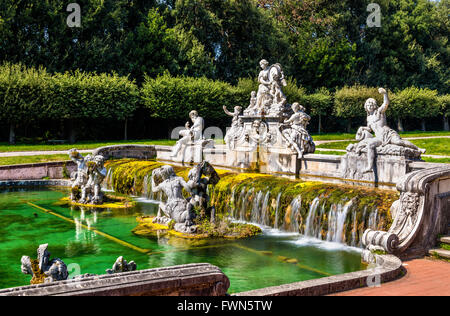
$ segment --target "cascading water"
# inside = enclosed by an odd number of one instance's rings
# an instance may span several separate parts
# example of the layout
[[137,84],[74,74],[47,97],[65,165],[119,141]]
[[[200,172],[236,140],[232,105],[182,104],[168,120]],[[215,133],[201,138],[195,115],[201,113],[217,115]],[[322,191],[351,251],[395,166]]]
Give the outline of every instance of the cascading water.
[[[370,212],[366,206],[363,212],[354,199],[330,204],[327,196],[318,194],[309,204],[307,213],[302,211],[305,206],[302,194],[294,198],[285,210],[281,209],[282,192],[277,193],[276,200],[272,196],[270,191],[249,189],[243,187],[239,190],[233,189],[229,207],[229,215],[241,221],[246,221],[288,232],[297,232],[304,236],[336,243],[344,243],[356,247],[361,246],[360,239],[365,229],[378,226],[379,216],[378,209],[374,207]],[[281,221],[279,215],[284,214]]]
[[[216,208],[216,215],[230,216],[235,219],[241,221],[253,222],[261,225],[327,241],[346,243],[353,246],[361,246],[361,237],[366,229],[388,230],[391,222],[389,209],[393,202],[398,200],[398,193],[391,191],[376,190],[353,186],[337,185],[327,183],[294,181],[279,177],[251,173],[247,174],[226,173],[222,170],[220,182],[211,191],[211,201]],[[160,167],[163,163],[135,161],[129,162],[118,161],[107,164],[108,174],[104,185],[120,193],[138,195],[153,201],[158,200],[162,201],[165,197],[160,194],[153,194],[151,187],[151,174],[154,169]],[[179,167],[177,174],[186,178],[186,168]]]

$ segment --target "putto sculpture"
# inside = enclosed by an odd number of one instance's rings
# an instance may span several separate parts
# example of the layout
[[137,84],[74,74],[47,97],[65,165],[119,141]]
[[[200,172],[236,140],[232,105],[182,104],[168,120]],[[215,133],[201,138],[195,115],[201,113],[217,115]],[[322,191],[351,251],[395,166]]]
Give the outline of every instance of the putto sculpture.
[[216,171],[208,162],[205,161],[191,169],[188,175],[189,180],[187,185],[190,187],[191,195],[189,202],[193,205],[194,209],[199,209],[200,213],[200,217],[210,216],[212,223],[215,219],[215,210],[214,206],[209,207],[210,198],[208,194],[208,185],[216,185],[220,181],[220,177]]
[[366,155],[367,163],[365,168],[363,168],[362,173],[370,173],[375,171],[375,162],[378,155],[383,155],[402,156],[406,158],[415,160],[420,159],[421,154],[427,151],[419,148],[407,140],[403,140],[397,132],[390,128],[387,124],[386,112],[390,103],[388,93],[384,88],[380,88],[378,92],[384,96],[384,102],[379,108],[375,99],[369,98],[365,103],[364,107],[367,114],[367,126],[360,127],[355,138],[360,143],[348,145],[347,153],[353,153],[359,156],[363,153]]
[[72,161],[76,163],[78,167],[77,171],[71,175],[72,181],[71,201],[82,204],[91,204],[95,205],[102,204],[105,196],[101,190],[101,185],[107,174],[107,171],[104,165],[105,160],[103,156],[99,155],[93,157],[90,155],[83,157],[76,148],[69,151],[69,155]]
[[[177,232],[194,234],[197,228],[194,221],[198,217],[210,216],[214,219],[214,208],[208,208],[209,198],[207,191],[208,185],[216,185],[220,178],[217,173],[211,165],[207,162],[203,162],[191,170],[188,175],[189,181],[187,182],[181,177],[176,175],[173,167],[167,165],[153,171],[152,176],[152,189],[154,193],[164,192],[167,197],[167,202],[160,203],[157,217],[152,222],[168,226],[172,223],[174,223],[173,227]],[[183,189],[192,196],[187,199],[183,196]]]
[[32,259],[27,256],[23,256],[21,259],[21,268],[23,274],[32,275],[31,285],[36,284],[48,283],[58,281],[67,280],[69,275],[66,264],[62,260],[58,258],[50,259],[50,252],[48,252],[48,244],[40,245],[37,251],[37,260]]

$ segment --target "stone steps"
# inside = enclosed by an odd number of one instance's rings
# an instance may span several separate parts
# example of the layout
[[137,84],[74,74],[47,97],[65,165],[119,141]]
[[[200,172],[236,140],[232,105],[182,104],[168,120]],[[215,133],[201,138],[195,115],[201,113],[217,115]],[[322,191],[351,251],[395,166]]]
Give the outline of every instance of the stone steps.
[[441,242],[446,244],[450,244],[450,236],[445,236],[440,239]]
[[433,249],[429,251],[430,256],[431,255],[436,255],[436,253],[439,257],[447,259],[450,259],[450,252],[449,250],[439,249]]

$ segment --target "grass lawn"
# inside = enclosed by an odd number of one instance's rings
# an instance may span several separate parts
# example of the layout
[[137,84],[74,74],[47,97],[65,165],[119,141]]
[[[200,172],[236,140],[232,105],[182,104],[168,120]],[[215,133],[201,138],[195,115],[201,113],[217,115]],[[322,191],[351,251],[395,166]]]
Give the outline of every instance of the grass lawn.
[[[425,139],[411,140],[411,142],[421,148],[427,148],[427,154],[432,155],[443,155],[450,156],[450,138],[436,138],[434,139]],[[357,142],[355,141],[341,141],[343,142],[338,142],[323,144],[318,146],[318,148],[330,149],[330,150],[334,149],[345,150],[349,144]]]
[[110,141],[106,142],[86,141],[79,142],[75,144],[29,144],[21,143],[14,145],[10,145],[7,143],[0,143],[0,152],[13,152],[36,151],[62,151],[69,150],[73,148],[76,148],[80,150],[88,150],[106,146],[125,144],[150,145],[164,145],[173,146],[176,142],[176,140],[133,140],[125,141]]
[[9,165],[28,164],[45,162],[60,161],[64,161],[68,160],[68,155],[44,155],[40,156],[29,156],[7,157],[0,157],[0,166]]
[[[312,134],[313,138],[316,141],[335,140],[350,140],[355,139],[356,132],[354,133],[341,133],[317,134]],[[441,136],[450,136],[450,132],[440,131],[423,132],[421,131],[407,131],[409,132],[404,132],[399,134],[403,137],[420,137]]]

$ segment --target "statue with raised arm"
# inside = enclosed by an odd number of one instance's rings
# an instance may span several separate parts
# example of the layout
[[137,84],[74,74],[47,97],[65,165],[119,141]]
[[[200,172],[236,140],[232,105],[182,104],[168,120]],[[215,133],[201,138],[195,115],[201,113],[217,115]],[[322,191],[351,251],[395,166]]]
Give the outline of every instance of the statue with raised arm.
[[297,103],[292,104],[292,110],[294,113],[289,119],[285,120],[284,125],[280,125],[280,131],[282,136],[286,140],[290,147],[296,151],[300,160],[307,153],[315,153],[315,145],[311,137],[306,128],[310,121],[310,116],[305,113],[305,108],[296,102]]
[[[386,112],[390,103],[387,91],[383,88],[380,88],[378,92],[384,96],[384,103],[379,108],[375,99],[369,97],[364,106],[367,113],[367,126],[359,129],[356,138],[360,142],[355,145],[350,145],[347,149],[347,151],[354,151],[359,155],[363,151],[367,151],[367,168],[363,169],[363,173],[373,172],[374,170],[375,158],[377,153],[377,149],[391,145],[402,148],[406,148],[419,153],[422,154],[427,151],[419,148],[412,143],[401,138],[399,134],[387,125]],[[387,150],[386,153],[389,154],[392,148]]]
[[176,175],[173,167],[167,165],[153,171],[152,176],[152,191],[155,193],[164,192],[167,197],[167,203],[161,203],[158,212],[158,214],[154,221],[158,223],[168,225],[172,220],[176,222],[175,229],[182,232],[195,232],[194,221],[196,215],[193,209],[193,205],[188,202],[183,196],[183,189],[184,189],[191,194],[191,189],[184,179]]
[[223,105],[224,112],[229,116],[233,116],[231,128],[228,130],[224,138],[225,143],[229,146],[230,149],[235,147],[233,142],[234,138],[238,135],[242,128],[242,126],[241,122],[239,118],[242,112],[242,108],[241,106],[237,106],[234,108],[234,112],[232,112],[228,111],[227,107]]
[[204,119],[199,116],[198,112],[194,110],[190,112],[189,116],[193,124],[191,128],[188,121],[185,126],[185,130],[180,131],[180,136],[183,136],[177,143],[174,147],[172,151],[171,157],[176,157],[180,151],[183,147],[190,143],[194,143],[202,139],[203,135],[204,125]]

